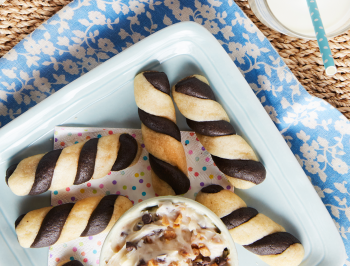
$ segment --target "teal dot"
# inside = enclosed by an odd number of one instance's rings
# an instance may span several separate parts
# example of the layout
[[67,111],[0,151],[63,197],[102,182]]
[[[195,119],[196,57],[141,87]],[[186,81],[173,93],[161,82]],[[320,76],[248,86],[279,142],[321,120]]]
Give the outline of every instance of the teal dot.
[[58,191],[54,191],[54,195],[57,195],[58,193]]
[[189,144],[189,140],[187,140],[186,139],[185,144]]
[[101,138],[102,136],[103,135],[99,134],[98,133],[97,138]]
[[197,195],[197,193],[194,193],[194,197],[198,196]]
[[75,141],[75,144],[80,143],[77,141]]
[[205,171],[208,169],[205,167],[202,168],[204,172]]
[[71,262],[73,259],[74,261],[74,257],[70,257]]
[[123,171],[121,171],[121,175],[124,175],[126,173]]
[[198,162],[199,161],[199,157],[197,157],[194,159]]
[[144,156],[143,159],[144,160],[146,161],[148,158],[147,156]]
[[96,254],[97,252],[97,250],[93,250],[93,253]]
[[146,192],[142,192],[142,196],[145,196],[146,194]]
[[132,190],[136,190],[136,186],[134,186],[133,185]]
[[72,134],[73,133],[68,133],[68,136],[71,136]]
[[110,195],[110,191],[106,191],[106,195]]

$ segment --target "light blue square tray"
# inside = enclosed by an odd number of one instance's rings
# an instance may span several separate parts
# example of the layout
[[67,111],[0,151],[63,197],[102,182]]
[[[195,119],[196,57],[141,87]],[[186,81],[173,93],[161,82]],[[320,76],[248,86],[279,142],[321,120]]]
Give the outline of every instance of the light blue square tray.
[[[247,205],[255,208],[283,226],[303,243],[306,252],[302,266],[342,266],[346,258],[344,245],[329,214],[289,148],[236,66],[215,38],[201,26],[192,22],[182,22],[160,31],[134,45],[68,85],[5,126],[0,131],[0,169],[1,177],[0,196],[0,265],[22,266],[47,265],[48,249],[24,249],[18,244],[13,224],[19,215],[34,209],[50,205],[50,193],[32,197],[19,197],[14,195],[5,183],[5,174],[7,167],[28,156],[49,151],[53,148],[53,131],[55,125],[75,126],[141,128],[133,93],[133,77],[142,70],[154,69],[166,72],[172,85],[181,78],[193,74],[201,74],[206,76],[211,84],[219,102],[224,106],[238,134],[242,135],[255,150],[267,170],[267,180],[260,185],[248,190],[235,191],[246,201]],[[237,244],[240,266],[260,266],[267,265]],[[189,130],[183,117],[177,112],[178,124],[181,130]]]

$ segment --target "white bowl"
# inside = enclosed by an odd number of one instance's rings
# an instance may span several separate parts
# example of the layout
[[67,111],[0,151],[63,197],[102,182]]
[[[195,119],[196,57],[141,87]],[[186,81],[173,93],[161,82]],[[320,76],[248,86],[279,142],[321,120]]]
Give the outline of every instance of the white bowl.
[[230,261],[229,261],[228,265],[233,266],[238,266],[238,259],[235,244],[228,230],[221,220],[210,210],[201,204],[193,200],[187,198],[175,196],[163,196],[149,199],[135,205],[122,215],[112,228],[108,234],[103,244],[100,256],[99,262],[99,266],[106,266],[105,260],[110,258],[114,253],[110,247],[113,235],[121,229],[126,224],[140,216],[141,211],[149,207],[156,206],[161,202],[168,201],[175,203],[184,203],[198,212],[198,213],[206,215],[213,223],[213,224],[217,226],[221,232],[221,234],[228,245]]

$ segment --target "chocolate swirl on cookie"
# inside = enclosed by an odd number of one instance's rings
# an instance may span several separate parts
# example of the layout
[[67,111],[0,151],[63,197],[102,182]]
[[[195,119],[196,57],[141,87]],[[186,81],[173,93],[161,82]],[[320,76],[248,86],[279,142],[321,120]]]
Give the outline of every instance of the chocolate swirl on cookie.
[[13,192],[17,195],[37,195],[45,192],[48,190],[57,190],[74,185],[78,185],[86,182],[90,180],[104,177],[111,171],[118,171],[134,165],[138,161],[141,151],[139,145],[135,139],[128,134],[115,134],[98,138],[93,138],[84,143],[80,143],[61,149],[51,151],[45,154],[35,155],[24,159],[19,163],[11,166],[7,169],[5,178],[8,185]]
[[[180,131],[176,124],[175,109],[170,96],[170,87],[168,79],[165,73],[153,71],[139,73],[135,78],[134,83],[135,100],[138,107],[139,116],[142,123],[141,129],[145,146],[150,155],[150,162],[152,169],[152,181],[155,192],[159,195],[177,195],[186,193],[191,185],[187,175],[187,165],[184,150],[181,144],[181,136]],[[166,151],[171,148],[171,152]]]
[[212,154],[213,159],[218,168],[226,175],[228,179],[235,187],[245,189],[252,187],[263,182],[266,176],[266,171],[264,167],[258,160],[253,150],[243,138],[237,135],[233,126],[229,123],[229,119],[227,114],[221,105],[216,101],[214,93],[210,87],[208,82],[203,76],[197,75],[192,75],[178,82],[172,89],[173,97],[180,111],[186,118],[187,123],[190,128],[195,131],[199,140],[207,151]]
[[296,266],[300,264],[304,256],[304,249],[299,240],[289,233],[285,232],[284,228],[253,208],[247,207],[244,201],[233,192],[225,189],[218,185],[211,185],[202,189],[196,196],[196,200],[211,210],[223,221],[230,233],[234,241],[255,254],[269,265],[281,265]]
[[76,238],[96,235],[102,232],[108,232],[114,224],[125,211],[132,207],[131,201],[123,196],[113,195],[86,198],[75,203],[68,203],[52,207],[48,207],[32,211],[26,214],[22,215],[16,220],[15,227],[19,243],[24,247],[29,248],[35,248],[46,247],[58,243],[67,242]]

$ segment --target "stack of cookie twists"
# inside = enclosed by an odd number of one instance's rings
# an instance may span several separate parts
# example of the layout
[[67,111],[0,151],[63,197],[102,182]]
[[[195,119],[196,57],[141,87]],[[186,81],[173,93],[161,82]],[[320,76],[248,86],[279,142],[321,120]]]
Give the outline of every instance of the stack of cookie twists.
[[19,196],[30,195],[37,195],[45,192],[48,190],[59,190],[74,185],[78,185],[86,182],[92,179],[96,179],[104,177],[111,171],[119,171],[132,166],[137,163],[141,153],[141,147],[133,137],[128,134],[114,134],[98,138],[93,138],[85,142],[78,143],[68,147],[51,151],[45,154],[35,155],[24,159],[17,164],[11,166],[7,169],[6,176],[6,181],[12,192]]
[[223,189],[220,185],[211,185],[202,189],[197,195],[196,200],[214,212],[221,219],[228,229],[235,243],[241,244],[245,248],[256,255],[270,266],[296,266],[300,264],[304,256],[304,249],[299,240],[289,233],[280,225],[276,223],[266,216],[260,213],[255,209],[247,206],[241,198],[231,191]]
[[219,169],[224,173],[227,178],[236,188],[247,189],[259,184],[265,180],[266,174],[265,168],[261,162],[259,162],[257,157],[253,150],[250,146],[241,136],[237,135],[233,127],[227,114],[221,105],[216,101],[215,96],[206,78],[199,75],[194,75],[185,78],[172,87],[172,92],[174,100],[181,113],[185,116],[189,127],[194,130],[199,140],[204,147],[212,156],[213,160]]
[[75,203],[68,203],[52,207],[47,207],[31,211],[20,216],[15,223],[15,228],[20,245],[25,248],[36,248],[47,247],[55,244],[67,242],[76,238],[96,235],[104,232],[108,232],[123,213],[133,206],[131,201],[124,196],[112,195],[102,196],[91,197],[80,200]]
[[176,124],[175,108],[170,95],[170,85],[166,74],[162,72],[148,71],[137,75],[134,80],[134,93],[140,119],[142,123],[141,128],[144,143],[146,148],[149,153],[149,157],[152,170],[151,174],[153,187],[155,191],[158,195],[178,195],[186,193],[189,189],[190,183],[187,172],[187,164],[184,149],[181,143],[181,136],[180,131]]

